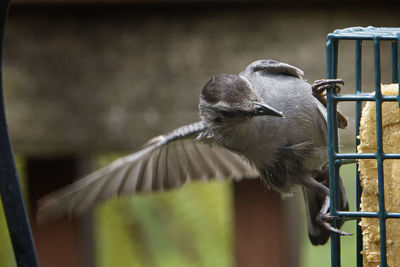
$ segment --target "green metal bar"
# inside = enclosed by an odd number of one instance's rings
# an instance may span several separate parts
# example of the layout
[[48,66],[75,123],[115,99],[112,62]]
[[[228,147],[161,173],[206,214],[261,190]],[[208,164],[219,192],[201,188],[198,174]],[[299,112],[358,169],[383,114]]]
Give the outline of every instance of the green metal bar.
[[397,40],[400,33],[400,28],[387,28],[389,27],[382,28],[378,28],[370,26],[365,28],[361,27],[354,27],[338,30],[336,30],[332,33],[328,35],[332,38],[335,38],[343,40],[374,40],[378,35],[381,40]]
[[360,154],[356,153],[348,153],[344,154],[340,153],[336,153],[336,155],[335,155],[337,159],[376,159],[376,153],[364,153]]
[[[370,218],[379,218],[380,215],[379,212],[367,212],[363,211],[355,212],[342,211],[338,211],[337,213],[339,216],[353,218],[367,217]],[[400,218],[400,213],[396,212],[385,212],[384,215],[385,218]]]
[[354,212],[344,211],[338,211],[337,214],[344,217],[355,218],[367,217],[370,218],[377,218],[379,217],[379,213],[377,212],[370,212],[358,211]]
[[[332,96],[332,98],[338,101],[352,101],[350,102],[357,101],[375,101],[375,96],[371,94],[359,94],[361,95],[353,94],[350,94],[346,95],[340,95]],[[391,102],[397,101],[397,96],[391,95],[386,95],[381,98],[384,101],[393,101]]]
[[[348,153],[344,154],[340,153],[336,153],[335,156],[338,159],[377,159],[377,154],[375,153]],[[383,153],[382,151],[382,158],[385,159],[400,159],[400,153]]]
[[[354,35],[349,35],[345,36],[345,35],[334,34],[330,34],[330,35],[332,38],[336,38],[342,40],[374,40],[375,36],[373,35],[358,36]],[[384,40],[396,40],[396,37],[392,36],[382,36],[381,39]]]
[[[337,140],[336,109],[336,102],[332,97],[333,93],[332,90],[327,90],[326,94],[327,100],[327,109],[328,143],[329,167],[329,180],[330,202],[330,214],[333,215],[335,214],[337,205],[337,200],[335,199],[336,193],[335,195],[336,187],[335,178],[337,174],[337,167],[335,163],[335,153],[337,153]],[[327,78],[330,79],[336,78],[337,70],[337,41],[332,38],[328,35],[327,39],[326,48],[327,72]],[[339,235],[332,232],[331,235],[331,266],[340,267],[340,239]],[[336,222],[333,222],[333,226],[336,227]]]
[[384,153],[382,155],[383,159],[400,159],[400,154],[398,153],[394,154],[396,153],[392,153],[388,154]]
[[[356,95],[362,94],[362,40],[356,40],[355,45],[355,87]],[[361,252],[363,250],[362,235],[361,227],[359,224],[361,219],[358,219],[356,225],[356,245],[357,257],[356,261],[358,267],[363,267],[363,260]],[[360,123],[362,108],[362,101],[358,100],[357,99],[355,109],[355,136],[356,144],[355,151],[357,154],[357,148],[360,143],[359,137],[357,138],[360,134]],[[362,190],[360,181],[359,165],[357,161],[356,166],[356,210],[360,211],[361,196]]]
[[374,65],[375,87],[376,118],[376,133],[377,141],[376,139],[377,149],[377,162],[378,182],[379,216],[380,238],[380,253],[381,263],[380,267],[387,267],[386,246],[386,223],[385,212],[384,191],[384,187],[383,154],[383,146],[382,123],[382,104],[381,81],[381,76],[380,53],[380,40],[377,36],[374,40]]

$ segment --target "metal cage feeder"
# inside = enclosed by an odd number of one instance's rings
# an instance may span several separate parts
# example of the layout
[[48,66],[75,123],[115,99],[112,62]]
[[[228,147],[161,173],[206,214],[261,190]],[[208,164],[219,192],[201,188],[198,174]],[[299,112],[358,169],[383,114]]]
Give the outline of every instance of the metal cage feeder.
[[[328,130],[328,143],[331,209],[330,214],[341,219],[346,218],[357,218],[356,242],[357,250],[357,266],[363,266],[362,249],[362,234],[359,222],[362,217],[378,218],[380,230],[380,267],[387,267],[386,220],[390,218],[400,218],[400,213],[390,213],[385,210],[384,195],[384,183],[383,160],[388,159],[400,159],[400,154],[391,154],[383,152],[382,121],[382,103],[386,101],[398,101],[400,108],[400,94],[391,96],[382,95],[381,90],[381,42],[386,41],[391,42],[392,74],[392,83],[398,83],[399,71],[399,61],[400,49],[399,45],[400,35],[400,28],[353,27],[335,31],[327,35],[326,51],[327,73],[327,78],[332,79],[337,77],[338,63],[339,41],[350,40],[355,42],[355,94],[338,95],[332,90],[327,90]],[[370,212],[360,211],[361,188],[360,181],[360,176],[357,163],[356,186],[357,211],[353,212],[337,211],[339,197],[337,184],[340,166],[344,160],[352,160],[364,159],[376,159],[377,163],[379,208],[377,212]],[[360,145],[357,137],[360,133],[361,110],[363,101],[374,101],[376,106],[376,142],[377,148],[376,153],[339,153],[338,148],[337,104],[341,101],[355,102],[355,144]],[[363,42],[373,42],[374,78],[375,95],[363,93],[361,82],[362,53]],[[340,247],[340,235],[331,234],[331,266],[341,266]],[[337,226],[337,221],[333,221],[334,226]]]

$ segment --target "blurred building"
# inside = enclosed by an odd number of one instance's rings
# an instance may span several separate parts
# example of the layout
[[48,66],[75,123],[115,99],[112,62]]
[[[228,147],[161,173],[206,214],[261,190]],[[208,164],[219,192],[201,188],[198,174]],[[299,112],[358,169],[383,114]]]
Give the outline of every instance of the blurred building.
[[[334,29],[355,26],[396,26],[400,24],[396,2],[382,1],[378,6],[373,2],[364,2],[362,6],[353,1],[330,2],[326,1],[241,1],[99,0],[14,0],[11,7],[6,30],[3,64],[5,96],[9,128],[14,150],[26,160],[30,197],[33,209],[37,198],[57,188],[89,170],[90,155],[111,151],[127,152],[135,149],[152,136],[171,130],[180,125],[198,120],[198,97],[203,84],[215,73],[238,73],[249,63],[258,59],[276,59],[299,67],[304,70],[306,79],[311,81],[325,77],[325,36]],[[294,266],[298,263],[296,228],[300,219],[289,219],[288,210],[277,195],[267,193],[256,183],[235,184],[236,259],[238,266]],[[42,266],[87,266],[92,266],[90,218],[70,223],[64,221],[50,227],[38,228],[33,221],[35,237]],[[338,59],[343,73],[338,74],[345,80],[352,80],[354,64],[350,51]],[[64,254],[56,254],[57,246],[63,246]],[[285,250],[288,246],[293,251],[290,257]],[[368,80],[368,61],[364,69]],[[352,90],[351,81],[344,90]],[[353,138],[351,129],[345,137]]]

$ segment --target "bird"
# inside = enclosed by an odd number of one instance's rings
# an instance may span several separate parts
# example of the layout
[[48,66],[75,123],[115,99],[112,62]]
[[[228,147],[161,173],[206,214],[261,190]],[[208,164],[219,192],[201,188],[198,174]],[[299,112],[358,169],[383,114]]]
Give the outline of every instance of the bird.
[[[328,87],[339,89],[340,80],[319,80],[312,85],[306,81],[302,70],[289,64],[270,59],[253,61],[240,74],[220,74],[212,76],[201,90],[199,104],[199,121],[178,128],[168,133],[152,138],[138,151],[121,158],[69,185],[45,196],[38,201],[37,219],[43,222],[69,214],[76,215],[82,214],[98,202],[104,201],[114,196],[131,195],[135,193],[161,191],[180,187],[187,181],[206,181],[214,179],[230,179],[236,181],[246,178],[251,179],[260,179],[266,187],[284,195],[291,195],[295,187],[301,187],[305,200],[308,234],[312,245],[321,245],[327,242],[332,231],[345,236],[347,233],[330,225],[330,221],[337,218],[329,215],[329,205],[327,135],[327,117],[326,102],[323,93]],[[339,176],[340,201],[339,210],[348,210],[348,203],[342,181]],[[344,116],[338,116],[341,120],[340,126],[345,127],[347,122]]]

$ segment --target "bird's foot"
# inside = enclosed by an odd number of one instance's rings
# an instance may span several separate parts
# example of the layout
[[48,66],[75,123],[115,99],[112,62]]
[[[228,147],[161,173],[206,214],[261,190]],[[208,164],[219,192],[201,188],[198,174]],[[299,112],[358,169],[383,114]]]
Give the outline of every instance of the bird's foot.
[[[320,79],[322,80],[317,80],[313,83],[312,88],[312,92],[313,96],[319,100],[325,107],[327,107],[326,92],[327,89],[331,89],[335,90],[336,93],[340,93],[341,89],[340,85],[344,85],[344,83],[342,79]],[[339,128],[343,129],[347,127],[348,123],[348,122],[345,116],[338,111],[337,110],[338,126]]]
[[320,96],[324,95],[324,92],[328,89],[334,89],[336,93],[338,93],[342,90],[341,89],[340,85],[344,85],[344,81],[341,79],[320,79],[322,80],[317,80],[312,84],[313,95],[318,98]]
[[331,232],[334,232],[338,234],[347,236],[348,235],[353,235],[350,233],[346,233],[348,232],[343,231],[332,226],[331,226],[329,222],[333,220],[338,218],[337,216],[333,216],[326,213],[320,213],[317,217],[317,222],[327,230]]

